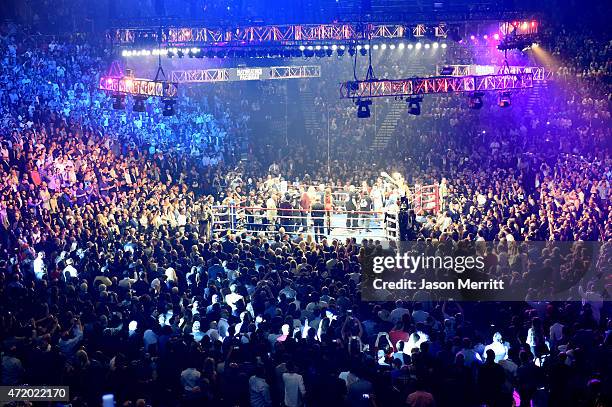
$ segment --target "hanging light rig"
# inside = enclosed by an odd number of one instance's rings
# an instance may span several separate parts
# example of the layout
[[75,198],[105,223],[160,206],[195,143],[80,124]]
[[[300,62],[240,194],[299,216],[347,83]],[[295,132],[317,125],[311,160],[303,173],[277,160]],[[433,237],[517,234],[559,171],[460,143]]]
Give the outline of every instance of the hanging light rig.
[[111,94],[113,101],[113,109],[125,109],[125,97],[130,96],[134,97],[134,111],[141,112],[145,111],[144,101],[150,97],[155,97],[162,98],[163,106],[163,116],[172,116],[175,112],[175,105],[178,94],[178,83],[169,81],[167,79],[161,63],[161,55],[158,56],[158,68],[154,79],[135,78],[131,70],[126,70],[125,75],[122,70],[117,60],[111,64],[108,74],[100,78],[99,89]]

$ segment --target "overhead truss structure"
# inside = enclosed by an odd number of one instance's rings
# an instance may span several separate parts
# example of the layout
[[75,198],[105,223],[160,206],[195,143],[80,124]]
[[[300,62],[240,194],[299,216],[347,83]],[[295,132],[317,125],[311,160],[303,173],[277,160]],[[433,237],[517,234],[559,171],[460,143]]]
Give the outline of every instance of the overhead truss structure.
[[511,74],[471,76],[450,76],[422,78],[412,78],[388,80],[349,81],[341,84],[340,93],[342,99],[366,99],[386,97],[404,97],[416,95],[495,91],[533,88],[533,73],[525,73],[523,74]]
[[274,43],[285,43],[331,41],[342,41],[378,39],[403,38],[408,30],[407,26],[399,24],[359,24],[343,23],[343,24],[250,26],[231,29],[200,27],[172,27],[159,30],[155,28],[120,28],[111,32],[113,42],[118,45],[125,46],[137,45],[146,42],[168,46],[178,47],[183,46],[220,46],[229,45],[236,46],[269,44]]
[[313,78],[321,76],[321,66],[281,66],[279,67],[270,67],[270,79],[294,79]]
[[113,94],[139,96],[152,97],[173,98],[177,98],[177,83],[173,82],[136,78],[129,76],[116,77],[106,76],[102,76],[99,82],[99,89]]
[[229,69],[198,69],[194,70],[186,70],[172,71],[170,74],[171,80],[178,83],[206,83],[225,82],[229,81]]
[[452,68],[452,73],[448,74],[451,76],[485,75],[496,74],[519,74],[532,73],[534,82],[552,80],[554,75],[553,71],[551,71],[543,67],[533,66],[505,66],[483,65],[438,65],[436,68],[436,75],[442,75],[443,68]]
[[178,83],[208,83],[238,81],[253,80],[297,79],[321,77],[321,66],[280,66],[256,68],[231,68],[184,70],[171,71],[171,81]]

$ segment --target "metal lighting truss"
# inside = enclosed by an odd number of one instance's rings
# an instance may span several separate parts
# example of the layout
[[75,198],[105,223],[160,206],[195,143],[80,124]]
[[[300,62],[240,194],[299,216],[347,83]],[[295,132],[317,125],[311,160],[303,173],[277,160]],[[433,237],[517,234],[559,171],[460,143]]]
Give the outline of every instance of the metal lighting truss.
[[[172,71],[170,77],[172,82],[181,83],[205,83],[224,82],[244,80],[240,78],[236,72],[237,68],[218,68],[220,69],[192,70],[186,70]],[[260,80],[313,78],[321,76],[321,66],[273,66],[275,67],[255,68],[248,68],[255,70],[261,70],[262,74],[258,79]]]
[[418,78],[412,78],[389,80],[384,79],[380,80],[352,81],[341,83],[340,92],[341,99],[366,99],[386,97],[396,97],[431,94],[471,92],[498,91],[533,88],[533,73],[488,75],[474,76],[453,76]]
[[105,76],[100,78],[99,89],[110,92],[114,94],[119,94],[137,96],[148,96],[167,98],[175,98],[177,95],[177,83],[165,81],[136,78],[130,76],[116,77]]
[[280,66],[278,67],[270,67],[270,79],[292,79],[313,78],[321,76],[321,66]]
[[206,47],[268,45],[285,45],[295,43],[330,41],[362,41],[382,39],[402,39],[408,33],[418,37],[424,36],[429,29],[438,37],[445,38],[447,33],[446,25],[442,23],[435,25],[415,24],[417,25],[368,23],[335,23],[331,24],[268,25],[264,26],[250,26],[234,28],[186,27],[171,27],[160,29],[150,27],[134,28],[120,28],[110,31],[110,39],[118,46],[137,46],[144,43],[155,44],[168,47],[195,46]]
[[436,74],[441,75],[442,68],[452,68],[453,70],[449,76],[463,76],[489,74],[508,74],[506,73],[517,74],[532,73],[534,82],[549,80],[553,78],[554,74],[553,72],[543,67],[531,66],[509,66],[477,65],[438,65],[436,68]]
[[209,69],[201,70],[190,70],[172,71],[170,76],[172,81],[179,83],[205,83],[224,82],[229,81],[229,69]]

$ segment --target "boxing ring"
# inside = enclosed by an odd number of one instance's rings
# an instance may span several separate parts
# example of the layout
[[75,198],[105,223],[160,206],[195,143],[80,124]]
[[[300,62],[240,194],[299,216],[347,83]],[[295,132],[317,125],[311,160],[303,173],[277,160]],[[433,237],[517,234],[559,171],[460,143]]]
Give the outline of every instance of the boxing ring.
[[[350,192],[337,190],[332,192],[334,207],[330,210],[312,210],[306,211],[300,208],[285,209],[273,207],[249,206],[238,204],[215,205],[212,209],[213,220],[212,227],[212,233],[223,235],[229,233],[237,233],[264,234],[268,236],[273,236],[283,232],[296,237],[300,235],[304,238],[310,234],[316,241],[323,238],[344,240],[348,238],[354,238],[359,242],[365,239],[385,241],[399,240],[398,205],[388,205],[376,211],[344,210],[343,205],[349,193],[360,191],[356,188]],[[440,211],[440,202],[437,184],[414,187],[410,195],[409,208],[418,212],[436,214]]]

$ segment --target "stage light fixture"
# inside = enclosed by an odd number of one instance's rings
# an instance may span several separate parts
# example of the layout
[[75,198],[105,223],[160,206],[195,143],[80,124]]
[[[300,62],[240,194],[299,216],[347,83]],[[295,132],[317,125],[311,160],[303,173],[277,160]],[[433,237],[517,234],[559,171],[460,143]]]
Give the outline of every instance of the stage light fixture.
[[483,98],[484,94],[481,92],[474,92],[468,96],[468,108],[477,110],[482,108],[483,104]]
[[439,47],[439,43],[438,42],[434,42],[432,45],[434,49],[437,49]]
[[145,112],[145,98],[143,97],[135,97],[134,100],[133,111],[138,112]]
[[424,47],[426,49],[428,49],[432,46],[428,43],[426,43]]
[[410,50],[412,50],[414,47],[414,45],[412,44],[408,44],[407,48]]
[[403,49],[405,48],[405,44],[403,43],[404,42],[400,43],[398,47],[400,48],[398,49]]
[[415,47],[418,51],[419,48],[420,50],[422,46],[422,43],[418,42]]
[[417,116],[421,114],[421,105],[420,105],[423,100],[423,96],[417,96],[413,95],[407,100],[408,108],[408,113],[411,115],[415,115]]
[[301,45],[300,47],[299,45],[299,50],[302,51],[303,51],[307,48],[303,45]]
[[373,101],[369,100],[363,100],[359,99],[356,101],[356,105],[358,109],[357,112],[357,117],[360,118],[369,118],[371,114],[370,111],[370,107]]
[[379,48],[378,44],[375,44],[373,47],[374,50],[378,50]]
[[367,50],[371,49],[370,48],[370,45],[368,44],[367,44],[363,47]]
[[124,110],[125,108],[125,96],[121,95],[114,95],[112,96],[113,102],[113,109],[118,110]]
[[511,93],[508,91],[504,91],[499,93],[498,106],[502,108],[510,107],[511,103]]
[[163,102],[163,116],[169,117],[170,116],[174,116],[175,112],[174,106],[175,104],[175,100],[171,99],[164,99]]
[[388,47],[387,46],[386,44],[382,44],[381,47],[382,50],[384,50]]
[[446,43],[442,43],[441,46],[442,49],[446,49],[447,48],[447,44]]
[[388,47],[393,50],[396,48],[396,45],[394,44],[392,44]]

